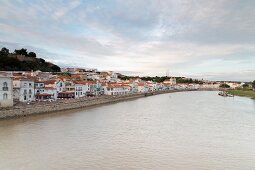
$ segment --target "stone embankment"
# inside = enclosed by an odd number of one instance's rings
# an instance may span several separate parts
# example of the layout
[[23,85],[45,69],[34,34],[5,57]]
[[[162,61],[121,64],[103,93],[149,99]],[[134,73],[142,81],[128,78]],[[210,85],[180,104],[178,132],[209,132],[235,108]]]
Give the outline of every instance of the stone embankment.
[[184,91],[193,91],[191,90],[173,90],[169,91],[161,91],[150,93],[145,94],[145,93],[132,94],[119,96],[102,96],[90,98],[86,97],[87,98],[60,100],[53,102],[39,102],[33,103],[29,105],[25,105],[17,107],[7,108],[9,109],[0,110],[0,119],[12,118],[16,117],[20,117],[37,114],[54,112],[67,110],[81,108],[92,106],[117,102],[144,97],[146,96],[167,93],[179,92]]

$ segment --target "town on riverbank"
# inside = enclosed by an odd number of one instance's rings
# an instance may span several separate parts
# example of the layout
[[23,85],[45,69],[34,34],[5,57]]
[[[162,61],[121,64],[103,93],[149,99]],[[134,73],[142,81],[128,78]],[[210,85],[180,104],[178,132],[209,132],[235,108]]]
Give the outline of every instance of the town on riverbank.
[[[11,52],[7,48],[3,47],[0,51],[0,110],[8,108],[15,108],[46,102],[57,102],[62,100],[77,99],[90,99],[94,97],[105,96],[119,96],[135,94],[143,94],[163,91],[182,90],[215,89],[223,88],[226,89],[247,89],[247,87],[254,88],[254,83],[233,82],[211,81],[200,79],[195,79],[183,77],[167,76],[158,77],[160,76],[150,77],[128,76],[112,71],[100,71],[96,69],[82,68],[61,68],[58,66],[41,58],[38,58],[36,52],[28,52],[27,49],[17,49]],[[36,69],[38,71],[32,71]]]
[[[16,107],[38,103],[47,102],[54,102],[71,99],[90,98],[101,96],[117,96],[135,94],[148,93],[161,91],[182,90],[209,89],[218,89],[223,86],[223,82],[219,82],[200,80],[193,80],[188,78],[164,77],[161,82],[151,80],[147,80],[148,78],[122,76],[124,75],[110,71],[99,71],[96,69],[72,68],[63,68],[61,72],[56,73],[36,71],[0,71],[0,84],[1,108]],[[232,89],[241,88],[244,83],[236,82],[224,82]]]

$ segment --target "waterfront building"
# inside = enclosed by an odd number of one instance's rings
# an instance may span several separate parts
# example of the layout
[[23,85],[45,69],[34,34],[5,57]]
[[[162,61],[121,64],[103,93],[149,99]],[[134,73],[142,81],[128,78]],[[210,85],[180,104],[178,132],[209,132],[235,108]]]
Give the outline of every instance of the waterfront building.
[[200,85],[199,86],[200,89],[211,89],[209,88],[214,89],[218,89],[221,83],[219,82],[216,83],[212,82],[206,82],[208,83],[204,83]]
[[143,83],[138,83],[138,92],[143,93],[145,93],[149,91],[149,86],[148,88],[147,84]]
[[226,82],[226,84],[230,86],[230,88],[234,89],[240,87],[241,87],[241,83],[239,82]]
[[13,82],[14,94],[14,98],[19,99],[20,102],[30,102],[35,100],[34,89],[34,80],[30,79],[15,79]]
[[43,81],[36,81],[35,84],[35,99],[39,101],[48,101],[57,100],[57,89],[52,87],[45,87],[45,85]]
[[132,87],[130,86],[118,84],[106,84],[104,87],[104,94],[107,95],[125,95],[130,93]]
[[89,87],[88,90],[88,95],[98,95],[102,93],[102,88],[101,90],[102,86],[101,88],[101,83],[98,82],[100,81],[89,81],[87,82]]
[[95,95],[103,95],[104,93],[104,89],[101,82],[97,81],[95,87]]
[[146,84],[147,84],[148,91],[150,91],[151,92],[156,90],[155,85],[155,84],[151,82],[147,82]]
[[75,97],[76,98],[85,97],[89,91],[89,86],[88,82],[84,81],[74,81],[73,84],[74,82]]
[[75,98],[75,92],[70,91],[67,91],[63,92],[59,92],[58,94],[58,98],[63,98],[61,99],[68,98]]
[[0,76],[0,107],[9,107],[13,106],[13,84],[12,80],[13,81],[12,77]]
[[57,89],[57,93],[62,92],[65,90],[65,84],[63,80],[59,79],[52,79],[54,80],[50,80],[44,81],[45,87],[49,87],[56,88]]
[[36,100],[41,101],[53,101],[57,100],[57,89],[52,87],[46,87],[43,89],[41,89],[42,91],[38,93],[35,93],[35,96]]
[[178,84],[176,82],[176,78],[174,77],[172,77],[168,80],[166,80],[162,83],[167,84],[168,84],[172,86]]
[[124,81],[117,83],[123,85],[123,86],[127,86],[129,89],[129,93],[137,93],[138,91],[138,84],[133,81],[132,81],[126,80],[128,81]]

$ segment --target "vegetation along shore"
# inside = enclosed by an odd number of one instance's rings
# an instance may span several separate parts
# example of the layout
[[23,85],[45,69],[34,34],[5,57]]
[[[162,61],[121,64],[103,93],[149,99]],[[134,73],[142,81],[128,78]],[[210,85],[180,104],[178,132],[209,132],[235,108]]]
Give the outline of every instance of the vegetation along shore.
[[240,90],[236,89],[232,89],[234,90],[228,90],[228,93],[236,96],[251,97],[249,98],[255,99],[255,91],[251,90],[246,90],[238,89]]

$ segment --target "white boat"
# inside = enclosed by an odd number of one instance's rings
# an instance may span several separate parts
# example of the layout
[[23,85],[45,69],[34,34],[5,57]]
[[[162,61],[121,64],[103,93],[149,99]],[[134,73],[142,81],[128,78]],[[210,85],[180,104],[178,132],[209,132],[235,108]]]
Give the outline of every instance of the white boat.
[[224,97],[234,97],[234,95],[230,94],[225,91],[222,91],[217,94]]

